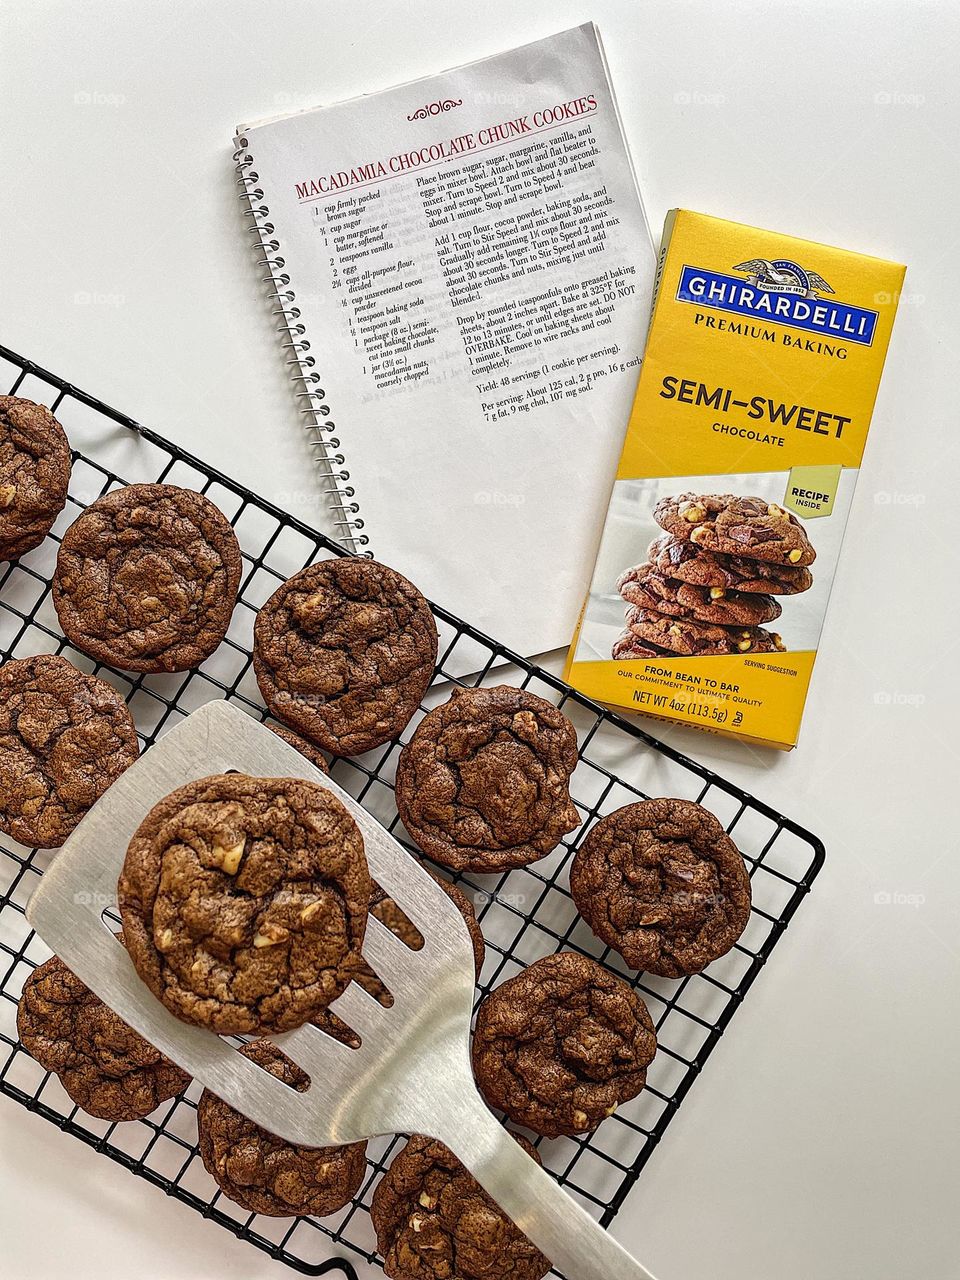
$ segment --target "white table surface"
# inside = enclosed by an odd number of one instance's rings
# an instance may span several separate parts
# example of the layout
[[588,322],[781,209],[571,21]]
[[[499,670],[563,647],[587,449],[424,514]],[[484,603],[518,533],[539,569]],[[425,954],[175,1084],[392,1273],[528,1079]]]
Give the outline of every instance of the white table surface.
[[[164,433],[305,518],[323,524],[266,311],[258,300],[235,200],[230,155],[233,124],[421,75],[592,18],[600,23],[653,226],[678,204],[908,262],[906,284],[798,751],[766,754],[678,728],[665,735],[823,835],[829,854],[824,872],[675,1120],[613,1228],[662,1280],[948,1280],[956,1275],[957,1096],[960,857],[956,821],[958,702],[955,683],[960,565],[958,374],[958,12],[951,4],[583,0],[419,0],[281,3],[7,0],[2,13],[3,146],[2,341]],[[8,1279],[280,1280],[287,1270],[9,1102],[0,1098],[0,1230]]]

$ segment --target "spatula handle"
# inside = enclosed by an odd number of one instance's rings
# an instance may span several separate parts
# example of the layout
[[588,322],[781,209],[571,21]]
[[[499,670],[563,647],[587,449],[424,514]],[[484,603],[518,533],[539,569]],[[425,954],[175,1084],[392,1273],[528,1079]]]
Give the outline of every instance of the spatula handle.
[[448,1146],[510,1218],[568,1280],[655,1280],[651,1273],[628,1254],[577,1202],[564,1192],[547,1172],[535,1163],[475,1096],[465,1100],[449,1133],[436,1135]]

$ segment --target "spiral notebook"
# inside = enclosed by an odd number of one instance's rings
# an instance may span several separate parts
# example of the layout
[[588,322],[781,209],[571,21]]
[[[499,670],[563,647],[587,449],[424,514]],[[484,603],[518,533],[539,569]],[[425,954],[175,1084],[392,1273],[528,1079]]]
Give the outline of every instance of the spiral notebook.
[[527,656],[569,643],[584,596],[636,384],[656,261],[596,26],[587,24],[499,55],[359,98],[237,129],[237,177],[259,245],[258,260],[279,316],[283,351],[341,541],[402,571],[431,598]]

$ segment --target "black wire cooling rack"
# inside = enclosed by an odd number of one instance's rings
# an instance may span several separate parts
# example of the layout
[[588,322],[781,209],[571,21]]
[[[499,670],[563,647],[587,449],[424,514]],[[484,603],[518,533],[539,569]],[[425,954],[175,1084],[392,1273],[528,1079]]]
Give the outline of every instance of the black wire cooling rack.
[[[737,786],[579,694],[438,607],[439,667],[422,709],[446,700],[451,683],[520,684],[560,706],[579,731],[579,762],[570,787],[584,824],[548,857],[526,868],[495,876],[460,875],[457,880],[476,906],[487,949],[477,997],[546,953],[569,948],[593,956],[627,979],[644,996],[656,1024],[659,1046],[645,1090],[587,1137],[538,1140],[542,1162],[605,1226],[611,1223],[685,1096],[814,880],[824,859],[820,840]],[[251,664],[252,627],[257,610],[287,576],[316,559],[344,553],[335,544],[139,424],[0,346],[0,387],[51,406],[72,440],[74,463],[67,507],[43,545],[0,571],[0,658],[62,652],[81,669],[94,671],[124,691],[145,749],[178,720],[210,699],[229,698],[259,719],[265,716]],[[114,486],[143,481],[166,481],[203,491],[232,519],[244,554],[244,571],[239,600],[227,638],[217,652],[193,673],[136,677],[94,664],[62,638],[48,589],[61,536],[82,508]],[[367,1211],[376,1182],[403,1138],[379,1139],[368,1144],[368,1176],[354,1203],[328,1218],[275,1219],[246,1213],[223,1196],[203,1168],[196,1142],[196,1085],[143,1121],[113,1124],[93,1119],[72,1105],[55,1077],[43,1071],[17,1041],[15,1017],[23,980],[50,952],[28,926],[23,909],[54,853],[26,849],[4,838],[0,847],[0,1091],[290,1267],[314,1276],[336,1267],[355,1278],[350,1254],[376,1263],[376,1242]],[[578,916],[566,886],[570,853],[596,818],[639,798],[660,794],[697,800],[718,815],[743,853],[752,877],[753,911],[740,943],[704,973],[678,982],[635,974],[597,940]],[[404,842],[391,786],[399,749],[415,728],[419,712],[400,741],[333,766],[333,776]]]

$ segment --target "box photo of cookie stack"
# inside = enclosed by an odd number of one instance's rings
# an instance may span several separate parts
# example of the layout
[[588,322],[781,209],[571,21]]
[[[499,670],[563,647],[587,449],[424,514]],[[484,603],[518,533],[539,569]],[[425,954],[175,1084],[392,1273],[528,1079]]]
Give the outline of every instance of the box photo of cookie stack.
[[799,594],[813,586],[809,566],[817,555],[801,523],[780,505],[755,497],[685,493],[660,499],[653,516],[663,533],[649,545],[646,562],[624,569],[615,586],[627,606],[625,629],[612,646],[613,659],[649,658],[664,655],[693,656],[782,652],[789,648],[779,633],[764,626],[780,618],[783,606],[774,596]]

